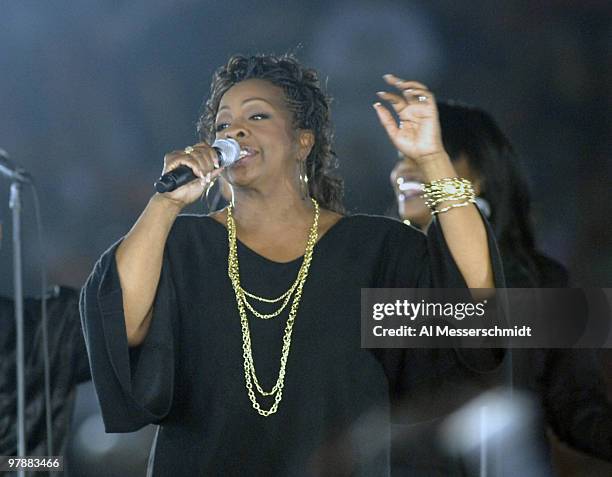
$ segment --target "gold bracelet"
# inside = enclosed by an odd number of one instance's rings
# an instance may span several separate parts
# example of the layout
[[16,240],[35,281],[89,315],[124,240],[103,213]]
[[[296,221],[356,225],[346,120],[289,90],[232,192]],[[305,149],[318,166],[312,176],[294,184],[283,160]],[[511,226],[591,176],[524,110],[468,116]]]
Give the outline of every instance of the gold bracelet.
[[476,203],[475,199],[470,199],[466,201],[461,203],[456,204],[452,204],[448,206],[441,209],[437,210],[436,209],[432,210],[431,215],[434,216],[438,214],[446,212],[452,209],[452,208],[463,207],[468,205],[471,203]]
[[442,178],[444,179],[435,180],[425,184],[423,188],[426,205],[433,211],[436,211],[436,206],[442,202],[453,201],[464,201],[460,204],[455,204],[443,210],[446,211],[453,207],[462,206],[475,201],[475,196],[471,182],[466,179],[454,178]]
[[431,198],[426,200],[426,204],[430,209],[435,210],[438,205],[443,202],[452,201],[464,201],[472,199],[474,197],[470,194],[463,194],[457,195],[452,197],[444,196],[433,199]]

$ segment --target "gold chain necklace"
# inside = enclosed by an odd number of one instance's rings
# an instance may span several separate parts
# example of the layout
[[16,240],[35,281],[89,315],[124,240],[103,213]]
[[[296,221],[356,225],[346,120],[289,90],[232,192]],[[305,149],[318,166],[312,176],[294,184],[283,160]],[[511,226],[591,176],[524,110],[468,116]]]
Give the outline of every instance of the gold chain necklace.
[[[266,417],[277,412],[278,406],[282,398],[286,366],[290,348],[292,332],[303,289],[308,273],[318,235],[319,207],[315,200],[311,199],[314,206],[314,218],[310,231],[302,263],[295,282],[286,292],[276,299],[267,299],[250,293],[243,289],[240,283],[239,263],[237,251],[236,228],[232,213],[232,206],[228,206],[227,217],[227,224],[229,248],[228,259],[228,275],[231,281],[235,294],[240,318],[243,341],[242,347],[243,351],[245,382],[248,395],[252,403],[253,408],[261,415]],[[268,319],[279,315],[289,302],[293,293],[293,299],[285,328],[281,353],[279,374],[276,383],[270,391],[264,391],[257,378],[252,351],[252,346],[246,308],[259,318]],[[283,300],[280,309],[270,314],[262,314],[256,311],[247,300],[247,296],[262,302],[273,303]],[[258,392],[263,396],[274,396],[274,401],[269,410],[262,409],[259,404],[253,388],[253,383]]]

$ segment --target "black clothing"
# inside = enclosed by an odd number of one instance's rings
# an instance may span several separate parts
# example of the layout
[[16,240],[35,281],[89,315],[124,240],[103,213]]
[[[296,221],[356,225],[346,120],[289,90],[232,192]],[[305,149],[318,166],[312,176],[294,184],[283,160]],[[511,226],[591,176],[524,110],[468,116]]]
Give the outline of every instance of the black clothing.
[[[512,384],[515,390],[529,393],[533,399],[539,413],[530,429],[530,446],[535,446],[539,455],[543,459],[541,472],[554,475],[546,429],[547,424],[563,442],[592,456],[612,462],[612,405],[607,397],[601,368],[592,349],[515,349],[507,354],[511,356]],[[443,475],[447,477],[474,475],[472,471],[467,470],[465,460],[449,455],[440,445],[439,427],[442,419],[426,420],[422,413],[413,413],[414,424],[407,428],[396,427],[396,432],[403,432],[403,438],[395,439],[392,450],[392,476],[426,477]],[[533,257],[533,267],[527,267],[524,261],[502,251],[505,277],[508,287],[517,288],[539,287],[544,288],[561,288],[569,286],[568,272],[561,264],[543,255]],[[500,385],[509,385],[501,374],[498,379]],[[526,452],[535,451],[530,448]]]
[[[460,377],[471,378],[476,367],[486,370],[487,349],[470,356],[454,350],[369,350],[360,348],[360,288],[365,287],[397,287],[466,286],[447,249],[440,227],[434,222],[428,237],[401,222],[379,217],[357,215],[343,218],[317,242],[294,328],[282,400],[277,413],[265,419],[253,409],[245,388],[240,323],[234,293],[227,274],[228,242],[226,228],[206,216],[178,216],[167,241],[151,326],[143,344],[130,350],[127,345],[120,286],[114,257],[117,243],[100,258],[81,293],[81,315],[95,384],[107,432],[131,432],[151,423],[159,424],[151,475],[277,475],[288,476],[327,475],[386,476],[389,472],[389,403],[423,386],[430,391],[439,383]],[[280,264],[264,258],[238,242],[241,279],[244,289],[264,297],[280,296],[295,279],[302,259]],[[263,389],[269,389],[277,378],[286,312],[272,321],[249,318],[255,366]],[[489,238],[498,285],[503,281],[495,243]],[[461,364],[472,357],[469,367]],[[499,364],[493,357],[490,366]]]
[[[526,349],[513,351],[514,387],[532,392],[538,400],[544,419],[560,440],[574,448],[596,457],[612,462],[612,404],[607,397],[602,367],[594,350],[588,349]],[[538,274],[534,277],[525,272],[521,273],[516,260],[504,257],[504,262],[508,284],[514,288],[537,286],[543,288],[561,288],[570,286],[568,273],[561,264],[543,255],[537,255],[534,260]],[[549,450],[543,424],[540,429],[540,441],[545,449]]]
[[[89,365],[79,317],[78,304],[78,291],[63,287],[56,287],[47,300],[48,332],[50,360],[51,396],[54,455],[64,455],[73,411],[77,384],[90,380]],[[42,349],[42,328],[40,299],[24,299],[24,339],[26,403],[26,420],[25,424],[27,456],[47,455],[45,399],[44,394],[44,370]],[[16,336],[13,301],[9,299],[0,297],[0,455],[15,455],[17,450],[16,421],[17,412],[16,381]]]

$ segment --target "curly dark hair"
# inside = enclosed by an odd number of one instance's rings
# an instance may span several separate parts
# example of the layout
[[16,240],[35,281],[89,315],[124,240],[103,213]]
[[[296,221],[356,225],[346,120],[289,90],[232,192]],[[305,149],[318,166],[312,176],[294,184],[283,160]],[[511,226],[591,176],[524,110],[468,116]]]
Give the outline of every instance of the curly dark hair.
[[283,89],[286,105],[293,115],[295,128],[309,130],[314,133],[314,145],[306,160],[306,170],[310,195],[317,200],[322,207],[338,212],[345,211],[342,203],[343,189],[343,180],[331,174],[337,167],[337,157],[332,148],[333,132],[330,115],[330,98],[321,89],[318,73],[314,69],[306,68],[291,54],[285,54],[281,56],[271,55],[259,55],[249,56],[233,55],[226,64],[218,68],[213,75],[210,90],[210,96],[204,104],[197,128],[200,139],[210,143],[215,139],[215,119],[222,96],[236,83],[249,79],[263,79]]

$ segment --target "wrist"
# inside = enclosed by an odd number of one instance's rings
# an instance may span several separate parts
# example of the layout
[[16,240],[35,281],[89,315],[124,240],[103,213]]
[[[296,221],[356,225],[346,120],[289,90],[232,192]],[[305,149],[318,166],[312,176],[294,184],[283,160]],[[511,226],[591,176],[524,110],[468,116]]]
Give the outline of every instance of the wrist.
[[170,215],[174,215],[175,216],[179,214],[184,206],[184,205],[168,197],[164,194],[156,193],[151,198],[149,202],[150,205]]
[[448,155],[445,151],[424,156],[423,156],[417,160],[419,168],[422,171],[425,181],[428,182],[445,178],[450,178],[457,177],[457,173]]

